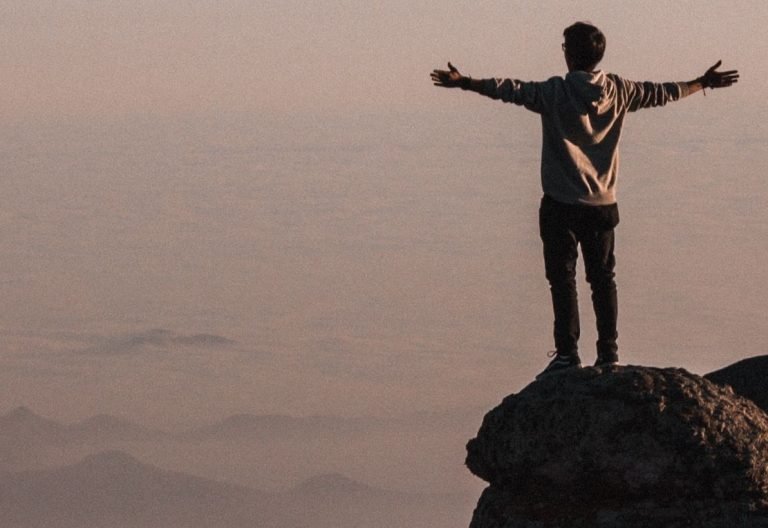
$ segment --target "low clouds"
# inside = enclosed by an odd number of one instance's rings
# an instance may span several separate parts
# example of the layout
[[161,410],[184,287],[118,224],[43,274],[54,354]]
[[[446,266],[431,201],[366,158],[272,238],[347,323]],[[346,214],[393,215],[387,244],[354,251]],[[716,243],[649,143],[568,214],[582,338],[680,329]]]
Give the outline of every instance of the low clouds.
[[165,329],[153,329],[145,331],[136,332],[119,336],[107,338],[80,351],[84,353],[102,355],[131,355],[141,353],[153,353],[183,349],[221,349],[228,348],[236,344],[235,341],[219,335],[203,333],[195,334],[181,334]]

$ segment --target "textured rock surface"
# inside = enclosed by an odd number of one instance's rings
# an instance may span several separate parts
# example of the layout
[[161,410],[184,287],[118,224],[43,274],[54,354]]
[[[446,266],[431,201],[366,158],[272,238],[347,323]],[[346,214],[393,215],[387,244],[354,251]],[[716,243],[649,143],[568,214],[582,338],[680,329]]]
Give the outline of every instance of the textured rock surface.
[[768,411],[768,386],[766,382],[768,374],[768,356],[756,356],[738,362],[724,368],[705,375],[706,378],[720,385],[730,385],[735,393],[754,401],[763,411]]
[[573,369],[538,381],[506,399],[486,415],[478,435],[468,443],[467,467],[475,474],[491,484],[481,495],[470,528],[637,527],[768,527],[768,416],[752,402],[737,396],[727,387],[722,387],[682,370],[627,366],[602,370],[598,368]]

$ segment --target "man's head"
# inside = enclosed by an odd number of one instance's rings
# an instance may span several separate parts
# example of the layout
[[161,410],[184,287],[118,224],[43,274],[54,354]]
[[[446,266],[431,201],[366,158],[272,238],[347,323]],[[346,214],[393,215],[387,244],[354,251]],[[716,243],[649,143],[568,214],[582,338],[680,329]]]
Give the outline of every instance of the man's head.
[[601,31],[593,25],[582,22],[578,22],[566,28],[563,33],[565,41],[563,45],[567,64],[570,71],[578,70],[591,71],[595,69],[598,63],[602,60],[605,49],[606,41],[605,37]]

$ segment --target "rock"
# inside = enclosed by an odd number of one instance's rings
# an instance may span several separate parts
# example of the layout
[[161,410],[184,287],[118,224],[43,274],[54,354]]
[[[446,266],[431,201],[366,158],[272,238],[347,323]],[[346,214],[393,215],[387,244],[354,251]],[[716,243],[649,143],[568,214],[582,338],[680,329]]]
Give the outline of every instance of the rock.
[[724,368],[705,375],[706,378],[720,385],[729,385],[737,394],[753,401],[762,409],[768,412],[768,388],[765,382],[768,371],[768,356],[763,355],[745,359]]
[[685,370],[630,366],[624,367],[571,369],[534,382],[519,393],[510,396],[486,415],[476,438],[467,443],[467,466],[474,474],[490,483],[480,499],[469,528],[639,528],[696,526],[701,528],[768,527],[768,417],[754,403]]

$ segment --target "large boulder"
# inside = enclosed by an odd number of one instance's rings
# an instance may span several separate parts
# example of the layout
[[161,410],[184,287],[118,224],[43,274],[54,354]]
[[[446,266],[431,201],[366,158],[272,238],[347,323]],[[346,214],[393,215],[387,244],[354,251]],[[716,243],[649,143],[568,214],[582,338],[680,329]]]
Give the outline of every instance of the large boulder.
[[768,411],[768,387],[766,383],[768,372],[768,356],[764,355],[745,359],[723,368],[705,375],[704,377],[720,385],[729,385],[737,394],[753,401],[764,411]]
[[570,369],[533,383],[517,394],[510,396],[486,415],[476,438],[467,443],[467,466],[474,474],[490,483],[480,498],[469,528],[641,528],[694,526],[703,528],[768,527],[768,416],[752,402],[734,394],[732,390],[682,370],[631,366],[623,367]]

